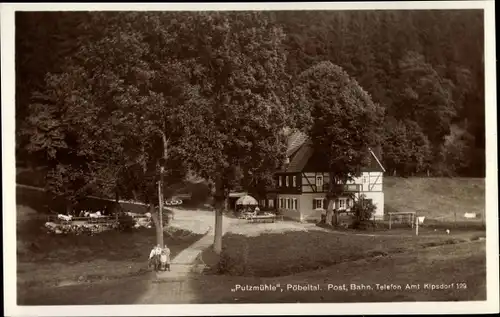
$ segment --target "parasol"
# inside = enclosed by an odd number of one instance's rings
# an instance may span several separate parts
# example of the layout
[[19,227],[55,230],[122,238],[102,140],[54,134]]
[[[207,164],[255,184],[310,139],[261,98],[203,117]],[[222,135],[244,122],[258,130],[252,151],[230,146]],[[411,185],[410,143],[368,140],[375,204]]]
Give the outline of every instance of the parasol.
[[256,199],[251,196],[247,195],[241,197],[236,201],[236,205],[249,206],[254,206],[258,205],[258,203]]

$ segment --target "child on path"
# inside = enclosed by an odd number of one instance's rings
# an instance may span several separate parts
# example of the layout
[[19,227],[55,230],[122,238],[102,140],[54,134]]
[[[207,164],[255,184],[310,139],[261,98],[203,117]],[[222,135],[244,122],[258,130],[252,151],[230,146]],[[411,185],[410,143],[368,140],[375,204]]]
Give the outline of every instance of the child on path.
[[166,270],[170,271],[170,249],[169,249],[166,244],[162,250],[160,258],[162,267],[162,268],[165,272]]

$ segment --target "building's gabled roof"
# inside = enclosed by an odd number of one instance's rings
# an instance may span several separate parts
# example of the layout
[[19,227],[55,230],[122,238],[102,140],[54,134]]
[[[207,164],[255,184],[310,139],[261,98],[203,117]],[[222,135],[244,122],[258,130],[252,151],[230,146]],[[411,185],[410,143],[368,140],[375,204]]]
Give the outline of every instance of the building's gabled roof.
[[286,152],[287,157],[291,157],[308,139],[308,136],[304,133],[298,131],[289,136],[288,141],[287,154]]
[[308,140],[303,143],[294,151],[292,155],[288,156],[289,160],[289,163],[284,165],[281,172],[292,173],[297,173],[302,171],[310,159],[314,152],[312,146],[312,141]]
[[[370,154],[368,158],[369,162],[367,166],[363,169],[361,170],[366,171],[374,171],[385,172],[385,169],[380,161],[381,155],[380,156],[380,151],[375,149],[373,151],[370,147],[369,150]],[[378,154],[374,153],[378,151]]]
[[[322,158],[314,156],[314,151],[311,140],[303,133],[297,132],[289,137],[287,153],[288,162],[281,168],[279,172],[286,173],[296,173],[304,171],[305,168],[317,170],[321,170],[325,168],[323,165],[327,162]],[[375,154],[375,150],[369,149],[369,154],[366,161],[366,165],[360,169],[365,172],[386,172],[379,159],[381,153]]]

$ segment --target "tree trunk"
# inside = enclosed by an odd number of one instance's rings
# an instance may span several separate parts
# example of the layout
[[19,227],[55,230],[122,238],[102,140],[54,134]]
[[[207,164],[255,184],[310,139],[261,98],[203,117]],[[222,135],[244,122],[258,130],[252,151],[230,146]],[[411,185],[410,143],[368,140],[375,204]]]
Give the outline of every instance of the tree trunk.
[[329,225],[336,225],[336,217],[334,217],[334,193],[333,195],[335,184],[336,186],[336,179],[333,174],[334,173],[330,173],[329,176],[330,182],[329,180],[328,193],[326,198],[327,200],[327,208],[325,220],[325,223]]
[[163,247],[164,243],[163,238],[163,228],[160,224],[159,213],[155,208],[154,204],[150,204],[149,207],[149,211],[151,214],[153,222],[155,226],[156,234],[156,243],[161,246]]
[[331,197],[327,197],[327,207],[326,214],[325,223],[329,225],[332,225],[334,220],[334,201],[332,197],[330,196]]
[[214,244],[213,249],[216,254],[220,254],[222,250],[222,242],[223,220],[223,212],[227,209],[228,201],[228,196],[223,185],[217,184],[215,196],[215,223]]
[[138,201],[138,195],[136,190],[132,190],[132,193],[134,201]]
[[114,209],[115,217],[116,222],[118,222],[118,216],[121,209],[120,207],[119,200],[119,195],[118,190],[115,190],[115,202],[116,204]]
[[[160,162],[160,177],[159,186],[158,199],[159,197],[158,220],[159,226],[157,226],[157,240],[163,248],[163,241],[164,243],[163,235],[164,231],[163,230],[163,210],[164,196],[163,198],[164,190],[164,179],[163,175],[166,164],[168,157],[168,153],[169,139],[163,131],[160,131],[162,139],[163,147],[163,162]],[[166,122],[164,127],[166,129]]]
[[66,205],[66,214],[68,215],[72,215],[73,209],[73,203],[72,201],[68,201]]
[[160,180],[158,184],[158,197],[159,201],[158,214],[158,224],[159,224],[157,232],[157,240],[162,242],[161,246],[163,247],[163,240],[164,242],[163,235],[163,205],[164,201],[163,194],[163,171],[164,167],[162,165],[160,168]]
[[215,227],[214,242],[214,246],[213,248],[216,254],[220,254],[222,250],[222,231],[223,213],[222,206],[217,206],[215,212]]

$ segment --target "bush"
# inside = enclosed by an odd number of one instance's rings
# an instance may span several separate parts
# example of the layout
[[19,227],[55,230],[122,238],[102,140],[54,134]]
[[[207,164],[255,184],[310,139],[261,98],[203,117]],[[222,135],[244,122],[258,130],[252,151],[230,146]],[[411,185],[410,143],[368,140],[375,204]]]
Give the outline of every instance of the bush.
[[371,200],[367,200],[361,195],[360,199],[355,202],[351,210],[353,212],[355,219],[352,225],[353,229],[365,230],[369,227],[374,225],[371,220],[376,210],[376,206],[372,202]]
[[225,274],[241,276],[250,274],[248,263],[248,257],[249,249],[248,245],[244,245],[237,253],[231,256],[227,249],[223,249],[221,253],[220,258],[217,269],[217,274]]
[[324,224],[326,224],[326,214],[321,214],[321,218],[319,223]]
[[119,229],[123,231],[131,231],[134,227],[136,223],[135,219],[133,217],[126,214],[120,214],[119,218],[118,216]]

